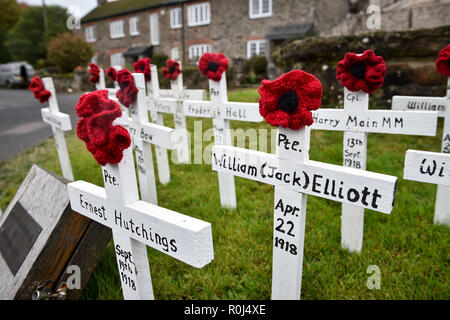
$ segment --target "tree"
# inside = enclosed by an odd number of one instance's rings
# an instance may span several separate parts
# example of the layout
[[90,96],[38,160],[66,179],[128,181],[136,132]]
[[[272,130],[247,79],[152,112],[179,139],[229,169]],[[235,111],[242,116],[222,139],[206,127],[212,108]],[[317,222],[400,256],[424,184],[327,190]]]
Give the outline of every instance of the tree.
[[16,23],[19,19],[20,15],[20,8],[16,1],[17,0],[0,0],[0,28],[5,32],[9,31]]
[[72,72],[77,66],[86,66],[91,59],[93,54],[93,48],[83,39],[69,32],[54,37],[47,46],[48,60],[52,62],[58,69],[62,73]]
[[[25,60],[34,65],[40,59],[46,59],[46,48],[47,44],[44,38],[44,27],[42,7],[37,6],[33,6],[25,9],[16,25],[12,28],[8,34],[8,39],[6,44],[14,60]],[[47,6],[48,26],[48,32],[49,40],[57,35],[66,31],[67,29],[66,25],[67,15],[66,9],[59,6]]]

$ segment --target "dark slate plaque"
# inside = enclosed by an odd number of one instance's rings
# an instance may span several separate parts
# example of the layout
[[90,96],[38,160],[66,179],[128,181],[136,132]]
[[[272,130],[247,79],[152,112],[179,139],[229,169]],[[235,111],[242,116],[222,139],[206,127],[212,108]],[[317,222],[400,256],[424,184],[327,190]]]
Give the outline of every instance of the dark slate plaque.
[[18,201],[13,208],[1,227],[0,228],[0,252],[13,275],[15,276],[42,230],[41,226],[33,219]]

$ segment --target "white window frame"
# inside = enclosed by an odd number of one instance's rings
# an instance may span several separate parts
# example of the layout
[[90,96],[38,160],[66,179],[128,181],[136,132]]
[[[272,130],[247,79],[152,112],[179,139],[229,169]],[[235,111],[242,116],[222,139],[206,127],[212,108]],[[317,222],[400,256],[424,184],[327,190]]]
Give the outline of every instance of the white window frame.
[[209,44],[197,44],[189,46],[189,59],[191,60],[198,61],[199,58],[206,52],[211,52],[211,45]]
[[114,53],[110,55],[110,65],[113,66],[119,66],[123,67],[125,62],[124,59],[123,53],[119,52],[120,53]]
[[[266,46],[266,52],[262,55],[267,56],[268,43],[267,41],[263,39],[258,39],[260,40],[251,40],[247,41],[247,59],[249,59],[253,57],[254,56],[261,55],[261,43],[264,43]],[[254,55],[252,55],[251,48],[252,44],[255,44],[256,46],[256,54]]]
[[171,59],[176,60],[178,61],[180,58],[179,52],[179,48],[177,47],[172,47],[171,50]]
[[89,26],[85,28],[85,37],[87,42],[90,43],[96,42],[95,30],[95,26]]
[[117,21],[110,22],[109,26],[110,28],[110,38],[113,39],[121,38],[125,37],[124,28],[124,20],[115,20]]
[[139,32],[138,25],[139,21],[139,17],[131,17],[129,20],[129,25],[130,35],[132,36],[136,36],[140,34]]
[[197,4],[191,5],[187,7],[188,17],[188,26],[190,27],[206,25],[210,24],[211,17],[210,4],[209,2],[204,2]]
[[[271,17],[272,15],[272,4],[273,0],[249,0],[249,18],[251,19],[255,19]],[[263,13],[262,11],[264,1],[268,1],[268,5],[269,7],[268,12]],[[253,3],[256,2],[258,3],[258,12],[254,13],[253,10]]]
[[160,44],[159,33],[159,20],[158,13],[151,13],[149,17],[151,45],[158,45]]
[[178,8],[176,8],[170,9],[170,23],[171,29],[176,29],[181,28],[183,23],[182,20],[182,10],[179,6]]

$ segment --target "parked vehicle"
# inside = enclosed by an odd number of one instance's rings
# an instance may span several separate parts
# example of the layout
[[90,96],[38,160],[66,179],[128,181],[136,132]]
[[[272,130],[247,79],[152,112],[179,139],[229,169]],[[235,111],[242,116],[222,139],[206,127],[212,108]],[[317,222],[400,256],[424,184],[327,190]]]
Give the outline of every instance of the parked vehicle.
[[31,65],[25,61],[18,62],[12,62],[5,64],[0,64],[0,85],[10,88],[14,86],[27,86],[32,78],[35,74],[35,71],[32,65]]

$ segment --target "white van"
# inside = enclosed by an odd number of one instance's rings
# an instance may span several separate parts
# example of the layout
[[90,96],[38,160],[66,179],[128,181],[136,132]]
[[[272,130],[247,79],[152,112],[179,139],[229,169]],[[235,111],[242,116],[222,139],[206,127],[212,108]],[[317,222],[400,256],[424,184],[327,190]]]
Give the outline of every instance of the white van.
[[27,86],[32,78],[35,74],[35,71],[32,65],[24,61],[18,62],[12,62],[5,64],[0,64],[0,86],[6,86],[10,88],[14,86]]

